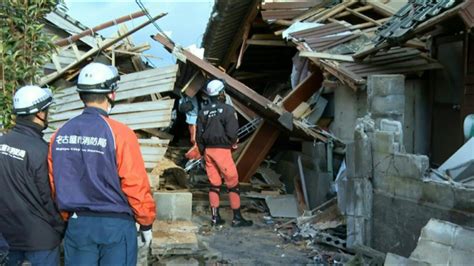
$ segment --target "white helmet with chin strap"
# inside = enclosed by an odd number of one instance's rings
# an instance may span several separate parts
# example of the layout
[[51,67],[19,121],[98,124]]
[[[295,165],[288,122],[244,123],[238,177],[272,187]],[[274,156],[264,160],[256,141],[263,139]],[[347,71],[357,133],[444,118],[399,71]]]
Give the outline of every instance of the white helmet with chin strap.
[[215,96],[219,95],[220,92],[224,90],[225,86],[225,85],[221,80],[215,79],[208,83],[206,87],[205,92],[208,96]]
[[29,115],[37,113],[46,109],[52,104],[53,100],[53,96],[51,90],[34,85],[27,85],[17,90],[14,96],[13,101],[13,113],[17,115]]
[[101,63],[97,63],[93,62],[84,67],[80,72],[78,79],[77,88],[77,92],[96,93],[109,93],[115,91],[117,88],[117,82],[120,78],[117,68],[113,66],[106,65]]

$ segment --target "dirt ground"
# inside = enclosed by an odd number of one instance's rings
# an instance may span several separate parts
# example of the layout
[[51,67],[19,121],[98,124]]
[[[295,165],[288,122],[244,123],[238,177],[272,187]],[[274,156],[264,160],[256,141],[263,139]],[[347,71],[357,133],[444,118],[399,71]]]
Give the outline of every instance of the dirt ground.
[[264,213],[253,213],[247,212],[243,213],[244,218],[254,221],[254,226],[243,228],[234,228],[229,225],[232,219],[232,212],[229,208],[221,209],[221,216],[226,222],[222,227],[210,227],[210,213],[206,211],[194,211],[193,223],[199,227],[198,236],[200,251],[192,256],[175,256],[167,258],[163,258],[161,265],[222,265],[230,264],[235,265],[306,265],[312,263],[304,247],[298,246],[293,243],[287,243],[274,231],[274,224],[270,225],[265,223],[263,217]]

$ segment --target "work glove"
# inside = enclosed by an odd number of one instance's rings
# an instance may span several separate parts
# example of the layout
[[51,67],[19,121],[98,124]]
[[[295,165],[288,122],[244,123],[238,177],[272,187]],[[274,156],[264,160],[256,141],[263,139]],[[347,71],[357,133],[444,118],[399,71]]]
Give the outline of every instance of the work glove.
[[152,230],[150,229],[148,230],[140,230],[139,233],[139,237],[138,246],[139,248],[143,248],[143,247],[147,249],[150,247],[152,239]]
[[199,150],[197,145],[194,145],[185,155],[185,157],[189,160],[199,160],[202,156]]

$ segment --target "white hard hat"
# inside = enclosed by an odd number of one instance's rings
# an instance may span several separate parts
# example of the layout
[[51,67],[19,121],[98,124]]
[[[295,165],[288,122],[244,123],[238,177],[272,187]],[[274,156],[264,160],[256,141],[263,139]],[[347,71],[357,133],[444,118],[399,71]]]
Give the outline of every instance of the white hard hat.
[[29,85],[20,88],[16,92],[13,99],[13,113],[17,115],[28,115],[37,113],[48,108],[52,103],[53,99],[51,90],[37,86],[33,85]]
[[225,85],[221,80],[219,80],[215,79],[215,80],[210,81],[207,85],[205,92],[208,96],[216,96],[224,89]]
[[103,93],[108,93],[116,90],[117,86],[117,81],[120,80],[120,76],[118,74],[118,70],[113,66],[106,65],[101,63],[97,63],[93,62],[84,67],[81,71],[78,78],[77,89],[78,92]]

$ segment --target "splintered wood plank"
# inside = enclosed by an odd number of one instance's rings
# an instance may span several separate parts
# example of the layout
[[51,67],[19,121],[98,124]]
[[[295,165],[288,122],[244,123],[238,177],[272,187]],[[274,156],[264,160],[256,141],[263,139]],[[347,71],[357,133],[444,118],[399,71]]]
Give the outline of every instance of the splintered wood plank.
[[323,53],[307,51],[303,51],[298,55],[301,57],[311,57],[316,58],[333,60],[349,62],[354,62],[352,56],[348,55],[339,55],[327,53]]
[[95,55],[99,52],[111,46],[141,29],[162,17],[166,15],[166,13],[163,13],[145,22],[126,33],[125,35],[109,40],[95,48],[91,49],[82,56],[81,58],[58,71],[55,72],[41,78],[39,85],[42,86],[52,82],[64,75],[68,71],[86,61],[86,59]]
[[192,97],[194,97],[205,84],[207,80],[201,71],[197,71],[193,76],[183,88],[181,92],[184,92],[187,96]]
[[[263,161],[280,134],[280,131],[275,126],[265,120],[254,133],[243,151],[237,161],[237,167],[240,181],[244,182],[248,182],[252,176],[256,171]],[[316,91],[320,89],[323,81],[322,72],[319,71],[312,74],[298,85],[290,94],[283,99],[283,106],[287,111],[292,112],[303,102],[309,99]]]
[[307,100],[317,91],[319,90],[321,86],[323,81],[323,77],[322,72],[318,71],[313,73],[304,80],[293,90],[283,99],[283,105],[285,109],[292,112],[298,107],[298,105]]
[[375,20],[354,10],[346,7],[345,10],[350,13],[362,19],[372,23],[375,25],[380,26],[381,24]]
[[256,171],[265,158],[271,148],[281,132],[277,128],[265,120],[257,129],[244,149],[241,155],[237,161],[237,168],[239,175],[240,181],[244,182],[248,182],[252,176]]

